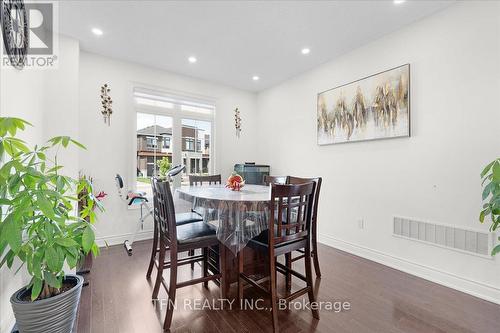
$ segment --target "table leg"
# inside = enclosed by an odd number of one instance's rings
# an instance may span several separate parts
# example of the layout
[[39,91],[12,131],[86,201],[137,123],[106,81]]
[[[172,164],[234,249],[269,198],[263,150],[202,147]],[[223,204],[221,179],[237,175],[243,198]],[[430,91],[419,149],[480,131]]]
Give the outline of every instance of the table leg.
[[228,251],[223,243],[219,242],[219,252],[220,250],[219,259],[219,266],[220,272],[222,275],[220,289],[221,287],[221,295],[222,299],[227,299],[231,276],[230,277],[230,272],[227,268],[227,259],[228,261],[227,255]]

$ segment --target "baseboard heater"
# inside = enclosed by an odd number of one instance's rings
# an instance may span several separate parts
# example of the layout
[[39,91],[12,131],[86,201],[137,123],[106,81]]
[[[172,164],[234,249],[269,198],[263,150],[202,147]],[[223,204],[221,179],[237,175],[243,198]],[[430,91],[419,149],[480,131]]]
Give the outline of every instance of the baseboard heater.
[[395,216],[393,220],[393,234],[394,236],[434,245],[483,257],[492,259],[490,254],[493,247],[494,241],[493,233],[469,229],[460,228],[456,226],[452,226],[430,222],[422,221],[410,218]]

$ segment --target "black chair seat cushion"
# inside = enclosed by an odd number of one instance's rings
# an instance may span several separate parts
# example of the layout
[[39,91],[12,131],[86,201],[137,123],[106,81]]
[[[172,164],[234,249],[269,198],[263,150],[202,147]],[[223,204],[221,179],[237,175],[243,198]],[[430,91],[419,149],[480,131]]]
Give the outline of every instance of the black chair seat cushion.
[[[205,209],[201,207],[199,207],[194,209],[193,208],[192,212],[202,218],[204,218],[203,217],[205,213]],[[213,208],[208,208],[207,212],[208,212],[209,219],[213,219],[215,215],[213,215],[217,213],[217,210]]]
[[177,226],[182,225],[189,223],[201,221],[203,221],[203,218],[199,215],[196,213],[192,212],[188,212],[186,213],[180,213],[176,214],[176,224]]
[[189,224],[179,225],[177,228],[177,239],[179,244],[185,244],[194,243],[206,240],[212,238],[216,239],[216,234],[215,230],[209,227],[206,223],[202,222],[187,223]]
[[[250,243],[252,243],[252,245],[256,245],[262,247],[269,247],[269,234],[268,230],[265,230],[262,232],[257,236],[250,240]],[[301,240],[291,240],[289,241],[283,242],[276,245],[274,246],[279,247],[284,246],[290,244],[300,241]],[[286,231],[284,228],[282,231],[282,235],[286,237]]]

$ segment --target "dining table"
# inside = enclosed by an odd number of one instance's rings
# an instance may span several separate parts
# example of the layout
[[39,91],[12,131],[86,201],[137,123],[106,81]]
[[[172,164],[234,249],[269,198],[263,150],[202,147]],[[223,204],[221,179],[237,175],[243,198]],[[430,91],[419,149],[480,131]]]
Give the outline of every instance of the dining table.
[[264,185],[246,185],[238,191],[228,188],[224,185],[182,186],[175,191],[176,199],[187,201],[194,212],[198,212],[203,218],[204,222],[209,224],[215,230],[221,246],[219,246],[227,271],[222,273],[227,284],[222,290],[228,290],[231,282],[237,281],[236,260],[238,252],[245,250],[245,270],[259,272],[259,265],[266,261],[265,254],[255,252],[245,246],[251,239],[268,229],[269,221],[269,212],[271,196],[271,187]]
[[239,190],[232,190],[224,185],[216,185],[188,186],[183,186],[177,189],[176,193],[180,199],[190,202],[193,211],[200,213],[206,223],[208,223],[216,229],[218,239],[235,255],[242,250],[251,239],[257,236],[263,231],[268,229],[269,212],[271,193],[270,186],[262,185],[246,185]]

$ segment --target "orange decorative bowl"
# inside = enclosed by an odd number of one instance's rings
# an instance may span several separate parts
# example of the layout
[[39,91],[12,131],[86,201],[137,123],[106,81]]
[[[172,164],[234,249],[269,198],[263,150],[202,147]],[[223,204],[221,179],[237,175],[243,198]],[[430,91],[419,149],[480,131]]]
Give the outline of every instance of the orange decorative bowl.
[[236,173],[233,173],[228,179],[226,183],[226,187],[229,188],[234,191],[239,191],[245,184],[243,177]]

